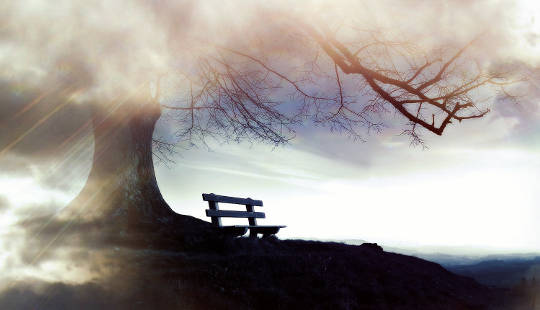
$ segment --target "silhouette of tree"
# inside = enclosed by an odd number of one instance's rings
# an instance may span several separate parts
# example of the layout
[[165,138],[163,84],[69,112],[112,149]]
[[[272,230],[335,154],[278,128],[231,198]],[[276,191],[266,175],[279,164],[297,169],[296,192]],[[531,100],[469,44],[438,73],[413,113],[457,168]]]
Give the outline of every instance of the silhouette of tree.
[[[474,45],[475,40],[457,49],[449,47],[424,51],[410,42],[387,40],[379,32],[359,31],[359,41],[352,43],[340,40],[337,31],[301,25],[293,35],[297,44],[309,52],[294,57],[307,57],[303,65],[291,68],[272,59],[261,47],[242,49],[220,45],[210,45],[215,53],[198,58],[194,69],[188,72],[181,72],[182,82],[172,83],[166,74],[151,84],[145,84],[128,98],[121,98],[107,105],[95,104],[93,111],[95,149],[93,165],[86,186],[71,205],[92,206],[95,218],[105,218],[116,223],[120,217],[128,226],[144,223],[175,223],[179,217],[162,198],[154,174],[153,155],[163,160],[174,148],[174,142],[153,136],[154,127],[163,110],[169,110],[178,128],[175,136],[189,141],[209,138],[240,140],[245,139],[282,144],[293,138],[296,127],[309,120],[360,139],[364,130],[381,131],[385,125],[379,120],[381,115],[394,111],[408,121],[403,134],[410,136],[413,144],[424,144],[419,132],[421,128],[441,136],[451,123],[484,117],[490,110],[478,104],[488,101],[477,94],[487,87],[497,87],[498,93],[509,96],[504,87],[509,83],[506,71],[489,68],[464,54]],[[188,90],[182,97],[176,93],[169,97],[163,96],[163,88],[183,87]]]

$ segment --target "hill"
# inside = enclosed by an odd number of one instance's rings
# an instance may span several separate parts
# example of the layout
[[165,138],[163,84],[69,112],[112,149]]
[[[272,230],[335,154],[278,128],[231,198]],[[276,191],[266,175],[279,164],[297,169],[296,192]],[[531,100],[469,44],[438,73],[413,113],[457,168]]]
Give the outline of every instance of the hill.
[[248,238],[212,238],[198,241],[180,250],[118,248],[114,249],[119,268],[110,277],[81,285],[72,285],[61,283],[32,285],[16,284],[0,294],[0,308],[5,309],[83,309],[323,309],[493,309],[503,304],[503,291],[486,287],[469,278],[451,273],[437,264],[410,256],[385,252],[376,244],[349,245],[338,243],[295,240],[280,240],[273,238],[253,240]]

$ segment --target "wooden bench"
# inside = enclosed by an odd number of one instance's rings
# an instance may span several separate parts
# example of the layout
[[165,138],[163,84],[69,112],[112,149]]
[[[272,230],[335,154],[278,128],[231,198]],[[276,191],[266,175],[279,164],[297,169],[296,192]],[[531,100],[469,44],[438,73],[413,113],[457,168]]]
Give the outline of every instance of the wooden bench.
[[[213,224],[229,234],[236,236],[241,236],[245,234],[249,228],[250,232],[250,237],[256,238],[258,234],[262,234],[264,238],[276,234],[282,228],[287,227],[282,225],[267,226],[257,225],[256,218],[265,218],[265,212],[254,212],[254,206],[263,206],[263,202],[260,200],[254,200],[250,198],[240,198],[212,194],[202,194],[203,200],[208,202],[210,208],[206,210],[206,215],[211,218]],[[248,218],[249,225],[244,225],[222,226],[221,219],[222,217],[241,218]],[[218,203],[223,203],[245,205],[247,211],[220,210]]]

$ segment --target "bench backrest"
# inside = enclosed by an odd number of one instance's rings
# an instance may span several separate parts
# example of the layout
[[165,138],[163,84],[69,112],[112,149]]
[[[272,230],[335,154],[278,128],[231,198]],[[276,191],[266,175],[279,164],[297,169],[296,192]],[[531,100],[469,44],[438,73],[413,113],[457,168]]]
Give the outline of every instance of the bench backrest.
[[[209,202],[209,209],[206,210],[206,215],[212,219],[212,223],[217,226],[221,226],[221,217],[242,218],[248,218],[249,225],[256,226],[256,218],[265,218],[265,213],[261,212],[254,212],[254,206],[263,206],[263,202],[260,200],[256,200],[249,198],[242,198],[218,195],[212,194],[202,194],[203,200]],[[219,208],[219,203],[224,203],[245,205],[247,211],[221,210]]]

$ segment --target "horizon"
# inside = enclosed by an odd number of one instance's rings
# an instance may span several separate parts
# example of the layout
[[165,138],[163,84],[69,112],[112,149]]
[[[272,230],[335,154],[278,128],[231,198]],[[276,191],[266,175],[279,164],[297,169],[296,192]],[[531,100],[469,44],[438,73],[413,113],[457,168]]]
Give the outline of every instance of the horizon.
[[[480,249],[487,254],[540,252],[539,240],[533,214],[539,198],[535,190],[538,185],[534,167],[540,167],[535,154],[513,150],[444,150],[410,148],[406,140],[401,142],[400,156],[417,156],[415,163],[427,163],[428,168],[406,171],[392,170],[388,161],[399,159],[396,155],[369,164],[350,162],[335,163],[329,158],[290,146],[284,150],[275,150],[265,153],[259,150],[271,147],[229,145],[206,150],[194,150],[183,153],[176,166],[166,167],[158,164],[156,173],[163,195],[175,211],[209,220],[204,214],[205,204],[199,196],[204,192],[263,200],[267,218],[260,223],[289,225],[278,234],[284,238],[361,239],[371,242],[406,248],[438,247]],[[428,184],[442,175],[447,180],[439,181],[447,187],[462,182],[467,184],[484,183],[484,187],[478,185],[469,193],[485,192],[488,198],[481,196],[467,204],[435,206],[430,202],[439,195],[444,195],[444,189],[438,192]],[[395,199],[414,187],[423,187],[436,192],[427,193],[422,203],[411,205],[413,199],[401,201]],[[374,150],[373,140],[356,147]],[[517,169],[517,162],[523,161],[529,166],[529,170]],[[364,195],[364,199],[349,202],[347,196]],[[292,161],[299,164],[288,171],[283,171]],[[494,157],[494,162],[484,164],[485,156]],[[489,181],[496,177],[506,179],[498,184]],[[506,158],[506,163],[497,164],[498,156]],[[511,202],[522,205],[521,213],[519,206],[505,207]],[[405,189],[401,188],[401,182],[412,182]],[[441,157],[451,163],[436,164]],[[388,191],[395,191],[396,196],[383,196]],[[526,185],[510,184],[522,180]],[[482,168],[469,170],[476,165]],[[231,220],[230,224],[243,222]],[[465,157],[467,161],[456,160]],[[378,141],[382,137],[372,137]],[[521,193],[524,197],[514,197]],[[465,200],[473,198],[461,196]],[[402,207],[396,209],[398,202]]]

